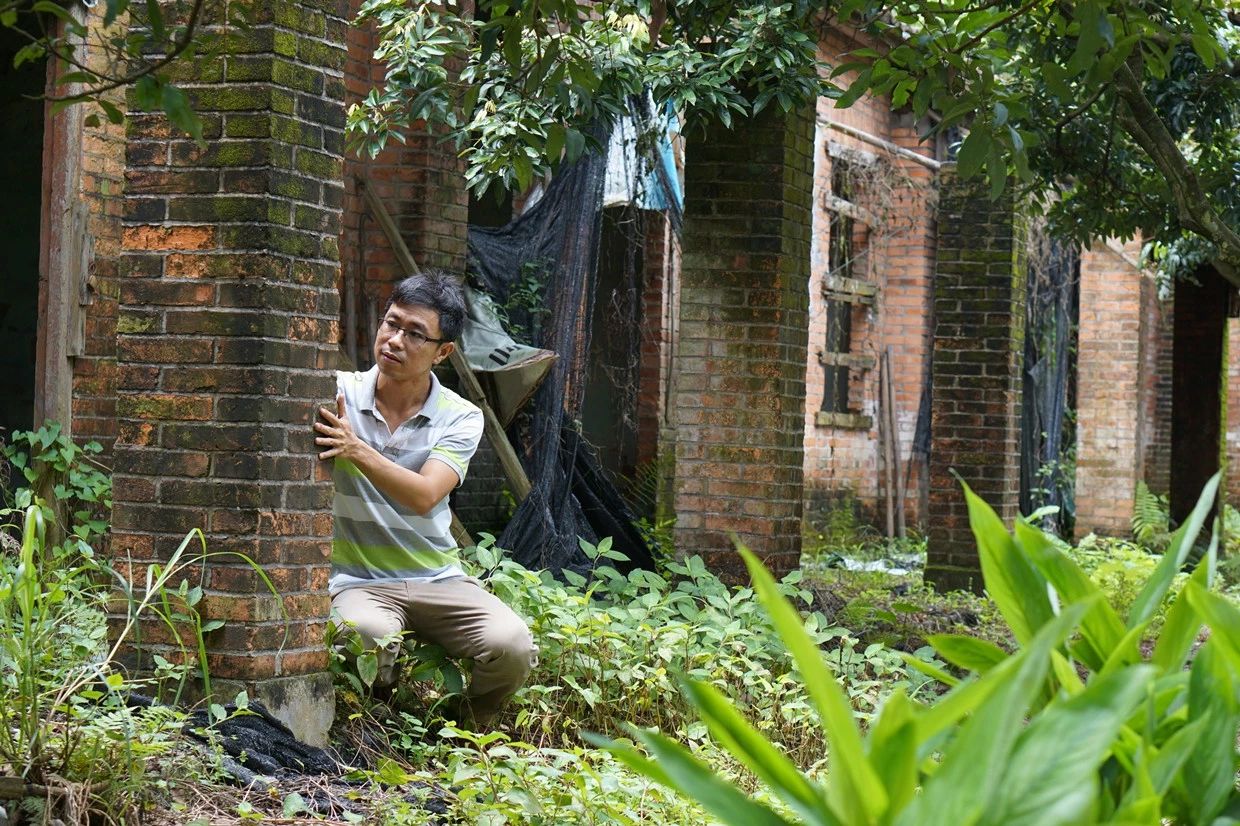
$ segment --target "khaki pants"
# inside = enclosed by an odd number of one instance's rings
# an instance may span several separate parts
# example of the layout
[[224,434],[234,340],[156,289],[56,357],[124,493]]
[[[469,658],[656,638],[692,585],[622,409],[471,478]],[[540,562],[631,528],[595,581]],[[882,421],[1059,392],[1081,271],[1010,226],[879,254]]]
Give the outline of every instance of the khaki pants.
[[[367,648],[376,648],[375,640],[402,631],[410,632],[420,641],[442,646],[451,657],[473,659],[472,677],[467,692],[470,709],[478,722],[485,722],[499,710],[505,700],[523,684],[531,668],[537,663],[538,650],[525,623],[505,604],[484,589],[478,579],[467,577],[431,582],[404,580],[349,587],[332,596],[332,606],[346,624],[354,628]],[[398,642],[377,650],[379,669],[376,685],[388,687],[395,682],[394,665],[399,648]]]

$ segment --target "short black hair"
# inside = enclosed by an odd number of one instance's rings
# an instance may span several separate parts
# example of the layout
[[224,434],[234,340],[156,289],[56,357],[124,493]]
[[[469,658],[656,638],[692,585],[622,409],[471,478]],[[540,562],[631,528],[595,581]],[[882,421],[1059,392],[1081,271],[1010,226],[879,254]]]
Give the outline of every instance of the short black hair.
[[418,274],[407,277],[396,284],[385,308],[385,313],[395,304],[425,307],[438,312],[441,332],[440,337],[446,341],[454,341],[459,337],[466,315],[466,307],[463,289],[460,280],[448,272],[438,269],[427,269]]

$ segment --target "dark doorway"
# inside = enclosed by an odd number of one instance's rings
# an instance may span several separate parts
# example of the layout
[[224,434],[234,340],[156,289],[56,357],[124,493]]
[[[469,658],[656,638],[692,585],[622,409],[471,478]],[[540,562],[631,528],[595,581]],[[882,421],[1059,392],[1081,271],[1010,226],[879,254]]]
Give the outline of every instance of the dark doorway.
[[0,178],[4,183],[7,208],[0,210],[0,238],[4,239],[4,252],[0,259],[0,356],[0,375],[5,376],[5,392],[0,395],[0,439],[12,431],[32,428],[35,390],[36,342],[40,331],[38,307],[44,105],[42,99],[47,66],[40,60],[14,69],[13,58],[25,41],[7,27],[0,27]]

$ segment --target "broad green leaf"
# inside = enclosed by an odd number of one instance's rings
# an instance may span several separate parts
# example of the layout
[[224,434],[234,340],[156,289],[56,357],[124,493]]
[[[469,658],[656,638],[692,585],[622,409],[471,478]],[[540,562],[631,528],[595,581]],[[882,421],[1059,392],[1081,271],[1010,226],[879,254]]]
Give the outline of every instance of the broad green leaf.
[[358,675],[362,681],[367,686],[372,686],[377,678],[378,674],[378,665],[377,656],[374,651],[368,651],[359,655],[356,660],[356,664]]
[[974,637],[962,635],[941,634],[928,636],[927,641],[945,661],[953,665],[982,675],[1009,657],[1008,653],[991,642]]
[[825,731],[832,768],[828,775],[827,794],[834,813],[849,826],[875,822],[888,805],[887,796],[873,768],[867,760],[849,702],[822,658],[822,653],[806,632],[797,611],[780,593],[773,578],[753,553],[741,545],[739,551],[753,580],[755,592],[771,619],[772,624],[791,654],[808,692],[816,708]]
[[918,781],[918,756],[919,734],[917,722],[917,708],[908,698],[903,688],[899,686],[883,704],[877,719],[871,727],[866,741],[870,763],[874,766],[889,797],[889,813],[899,812],[915,797]]
[[969,488],[967,484],[962,483],[968,507],[971,527],[976,539],[987,593],[996,604],[1020,645],[1027,644],[1037,632],[1053,615],[1048,596],[1046,580],[1029,563],[992,509]]
[[1006,765],[1007,771],[1000,786],[999,797],[982,822],[1012,826],[1048,826],[1086,822],[1092,810],[1098,790],[1098,768],[1107,757],[1120,728],[1145,695],[1155,670],[1146,665],[1134,665],[1105,677],[1094,680],[1081,692],[1062,702],[1050,705],[1022,732]]
[[959,176],[966,179],[975,175],[981,168],[989,153],[991,140],[989,132],[980,125],[968,133],[957,153],[957,168]]
[[[1086,665],[1092,670],[1099,671],[1118,647],[1126,631],[1124,624],[1106,599],[1093,599],[1101,593],[1097,585],[1070,559],[1053,544],[1042,531],[1018,519],[1015,528],[1016,539],[1030,561],[1054,588],[1062,604],[1071,604],[1092,598],[1092,606],[1082,620],[1081,631],[1084,646],[1078,649]],[[1131,651],[1134,661],[1138,652],[1134,647]]]
[[1195,823],[1211,823],[1223,809],[1234,790],[1236,779],[1236,755],[1237,719],[1235,705],[1235,678],[1224,657],[1212,642],[1204,645],[1195,658],[1190,674],[1189,689],[1189,720],[1205,720],[1200,735],[1195,741],[1183,770],[1185,787],[1189,790],[1188,803]]
[[[1164,625],[1153,651],[1152,662],[1166,674],[1183,668],[1193,643],[1202,628],[1202,621],[1184,592],[1181,592],[1167,613]],[[1218,544],[1218,530],[1212,536],[1207,553],[1188,580],[1207,591],[1210,586],[1216,564]]]
[[1240,670],[1240,609],[1223,597],[1207,591],[1198,583],[1190,580],[1185,586],[1184,592],[1198,613],[1211,628],[1210,645],[1220,645],[1221,651],[1228,659],[1234,669]]
[[953,740],[943,749],[940,769],[923,784],[921,793],[895,822],[901,826],[968,826],[979,822],[990,809],[1002,779],[995,767],[1006,765],[1030,705],[1043,687],[1052,651],[1060,645],[1076,626],[1088,608],[1088,602],[1065,607],[1061,614],[1043,626],[1025,649],[988,673],[980,682],[990,681],[994,683],[992,692],[960,728]]
[[586,737],[591,743],[607,750],[623,763],[635,771],[683,794],[699,803],[710,814],[729,826],[793,826],[767,807],[749,799],[730,782],[720,777],[710,768],[697,759],[682,745],[659,733],[646,731],[630,726],[630,732],[646,746],[653,758],[646,757],[628,744],[592,735]]
[[1197,503],[1187,519],[1173,535],[1169,548],[1132,605],[1127,624],[1130,628],[1150,618],[1164,598],[1175,576],[1186,560],[1214,503],[1219,485],[1220,474],[1216,473],[1206,484]]
[[719,690],[706,683],[686,679],[683,685],[690,701],[700,714],[714,738],[765,783],[808,824],[820,824],[830,826],[840,822],[829,810],[822,789],[807,778],[795,764],[750,724],[731,704]]

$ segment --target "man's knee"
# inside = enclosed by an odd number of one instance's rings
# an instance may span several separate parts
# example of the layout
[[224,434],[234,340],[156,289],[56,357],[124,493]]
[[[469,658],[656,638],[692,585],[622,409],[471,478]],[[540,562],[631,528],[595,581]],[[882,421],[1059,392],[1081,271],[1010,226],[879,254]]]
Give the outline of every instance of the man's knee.
[[356,635],[361,639],[364,649],[376,648],[376,640],[392,637],[402,631],[402,624],[399,618],[387,611],[376,609],[362,610],[334,605],[334,615],[332,621],[336,624],[340,637]]
[[480,658],[495,665],[524,681],[529,672],[537,663],[538,649],[527,626],[515,614],[510,621],[493,624],[486,633],[485,653]]

